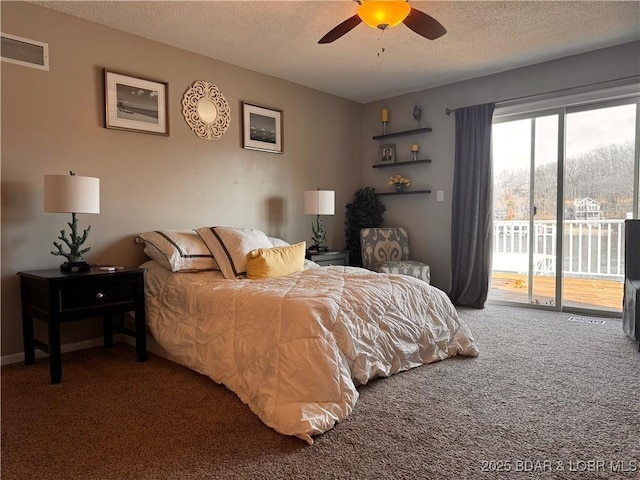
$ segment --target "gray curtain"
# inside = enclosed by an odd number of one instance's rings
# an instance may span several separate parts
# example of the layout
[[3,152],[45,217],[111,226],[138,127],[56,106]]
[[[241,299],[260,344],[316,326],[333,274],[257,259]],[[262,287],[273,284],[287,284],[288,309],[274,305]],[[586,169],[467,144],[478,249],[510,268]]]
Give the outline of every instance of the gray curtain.
[[487,298],[489,286],[491,262],[492,216],[492,169],[490,156],[492,119],[495,103],[456,109],[455,114],[455,165],[452,201],[452,228],[451,232],[452,270],[452,288],[449,295],[454,305],[483,308]]

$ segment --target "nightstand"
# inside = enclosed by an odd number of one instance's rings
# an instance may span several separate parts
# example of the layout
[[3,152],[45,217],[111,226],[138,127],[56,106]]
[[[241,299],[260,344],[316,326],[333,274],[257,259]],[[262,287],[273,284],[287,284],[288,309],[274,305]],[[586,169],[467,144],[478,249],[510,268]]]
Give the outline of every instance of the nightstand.
[[316,263],[321,266],[345,266],[349,265],[349,250],[328,250],[328,251],[313,253],[307,251],[306,255],[306,259],[310,260]]
[[[144,269],[130,268],[108,272],[94,268],[87,272],[73,273],[62,272],[58,269],[39,270],[19,272],[21,289],[22,315],[25,365],[33,364],[35,360],[35,347],[50,354],[50,375],[52,384],[60,383],[62,376],[62,364],[60,338],[60,324],[72,321],[97,317],[102,317],[104,344],[108,347],[113,345],[113,330],[134,336],[136,340],[137,360],[143,363],[146,359]],[[128,329],[123,326],[112,325],[114,315],[130,311],[135,313],[135,330]],[[41,320],[48,324],[48,345],[34,338],[34,319]]]

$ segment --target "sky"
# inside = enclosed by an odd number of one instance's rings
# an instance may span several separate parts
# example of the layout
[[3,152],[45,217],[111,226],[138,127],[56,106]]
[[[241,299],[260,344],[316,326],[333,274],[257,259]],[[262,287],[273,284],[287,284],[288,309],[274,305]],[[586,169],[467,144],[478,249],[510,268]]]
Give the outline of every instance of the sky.
[[[636,104],[625,105],[573,113],[567,115],[567,157],[572,157],[611,143],[623,143],[635,139],[635,126]],[[531,124],[529,120],[521,120],[493,125],[493,150],[494,172],[497,173],[504,169],[528,168],[530,161]],[[539,165],[557,160],[557,116],[541,117],[537,120],[536,129],[538,140],[536,148],[536,163]]]

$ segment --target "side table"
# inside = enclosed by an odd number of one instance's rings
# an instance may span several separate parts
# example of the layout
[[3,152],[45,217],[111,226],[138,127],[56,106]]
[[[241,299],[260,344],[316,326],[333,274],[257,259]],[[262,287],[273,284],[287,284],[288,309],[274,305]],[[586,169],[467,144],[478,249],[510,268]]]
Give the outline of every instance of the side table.
[[328,250],[323,252],[306,252],[306,258],[316,263],[321,266],[349,266],[349,250]]
[[[93,268],[89,272],[68,273],[55,269],[40,270],[17,272],[20,277],[25,366],[35,363],[35,347],[39,348],[50,355],[50,375],[52,384],[60,383],[62,376],[62,364],[60,338],[60,324],[67,322],[97,317],[102,317],[104,344],[108,347],[113,345],[113,330],[135,336],[137,359],[141,362],[147,361],[145,318],[144,269],[130,268],[108,272]],[[131,311],[135,313],[135,330],[113,325],[113,315]],[[34,338],[34,319],[42,320],[48,324],[48,345]]]

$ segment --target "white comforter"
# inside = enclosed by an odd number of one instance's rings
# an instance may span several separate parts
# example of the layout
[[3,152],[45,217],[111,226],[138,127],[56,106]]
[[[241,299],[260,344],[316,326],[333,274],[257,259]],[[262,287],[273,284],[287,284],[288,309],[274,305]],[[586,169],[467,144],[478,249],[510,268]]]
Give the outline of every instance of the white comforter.
[[172,273],[152,261],[143,265],[147,270],[147,321],[154,338],[178,362],[208,376],[232,390],[269,426],[283,434],[297,436],[313,444],[311,436],[325,432],[348,416],[359,398],[356,386],[378,376],[384,376],[456,355],[476,356],[478,351],[470,331],[444,293],[420,280],[405,276],[380,274],[353,267],[328,267],[312,268],[290,276],[258,280],[227,280],[217,271],[193,273]]

